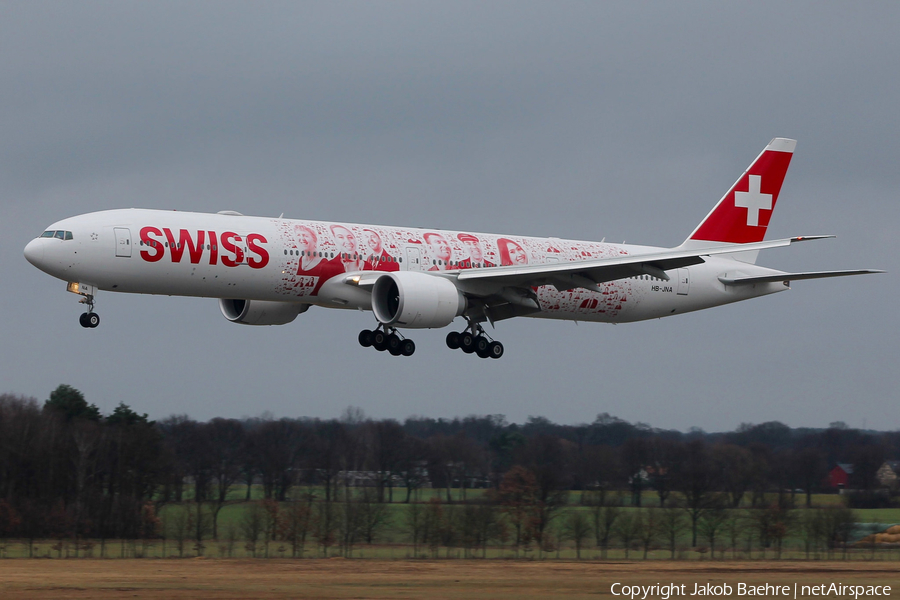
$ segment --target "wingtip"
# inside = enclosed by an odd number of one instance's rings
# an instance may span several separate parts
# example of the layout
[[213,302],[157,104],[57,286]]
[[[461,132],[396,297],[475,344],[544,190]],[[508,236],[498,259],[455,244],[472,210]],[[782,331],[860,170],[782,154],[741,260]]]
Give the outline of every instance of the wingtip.
[[823,239],[832,239],[838,236],[830,234],[828,235],[821,235],[801,236],[797,236],[790,238],[791,243],[806,241],[816,240]]

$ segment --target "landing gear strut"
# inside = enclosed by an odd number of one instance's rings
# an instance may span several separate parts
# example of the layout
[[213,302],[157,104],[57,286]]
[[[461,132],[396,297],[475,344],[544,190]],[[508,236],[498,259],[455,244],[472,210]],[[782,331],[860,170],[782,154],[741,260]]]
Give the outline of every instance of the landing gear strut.
[[380,325],[374,330],[363,330],[359,333],[358,340],[361,346],[366,347],[372,347],[379,351],[387,351],[394,356],[411,356],[415,351],[415,343],[410,339],[405,338],[400,335],[395,328],[389,327],[384,325]]
[[450,332],[446,338],[446,344],[451,349],[459,349],[468,354],[474,353],[481,358],[491,358],[498,359],[504,354],[504,346],[498,341],[492,340],[486,333],[480,324],[467,319],[468,324],[466,329],[461,332]]
[[96,328],[100,322],[100,318],[97,313],[93,312],[94,306],[94,299],[93,295],[85,295],[79,302],[87,306],[87,312],[83,313],[79,318],[79,322],[83,328]]

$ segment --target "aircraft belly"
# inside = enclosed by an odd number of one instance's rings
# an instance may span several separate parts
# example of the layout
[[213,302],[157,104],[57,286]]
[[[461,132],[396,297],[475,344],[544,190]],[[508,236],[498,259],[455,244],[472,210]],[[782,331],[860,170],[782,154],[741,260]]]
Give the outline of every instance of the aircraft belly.
[[676,271],[686,271],[690,287],[680,286],[674,269],[669,275],[673,278],[667,281],[642,276],[601,284],[602,294],[580,288],[562,292],[551,286],[544,286],[536,289],[542,311],[529,316],[537,318],[613,323],[633,322],[664,317],[713,307],[782,291],[788,289],[780,283],[739,286],[725,286],[716,277],[723,267],[717,260],[706,264]]

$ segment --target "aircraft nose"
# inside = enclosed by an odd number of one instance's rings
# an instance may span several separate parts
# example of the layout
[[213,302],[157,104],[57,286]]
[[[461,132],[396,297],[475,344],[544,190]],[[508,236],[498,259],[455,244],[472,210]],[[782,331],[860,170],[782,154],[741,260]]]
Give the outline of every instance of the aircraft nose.
[[40,268],[44,255],[44,245],[42,239],[34,239],[25,246],[24,253],[25,258],[33,265]]

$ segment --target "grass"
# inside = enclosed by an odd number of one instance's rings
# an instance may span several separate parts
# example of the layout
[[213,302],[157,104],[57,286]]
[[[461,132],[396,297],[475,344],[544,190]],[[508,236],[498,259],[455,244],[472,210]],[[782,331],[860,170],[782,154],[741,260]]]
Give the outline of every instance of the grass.
[[[379,532],[378,541],[385,544],[411,544],[410,536],[406,527],[406,513],[408,505],[402,502],[406,497],[406,488],[394,488],[394,503],[388,504],[390,518],[388,524]],[[220,537],[226,537],[229,527],[241,532],[241,522],[249,505],[243,501],[246,496],[246,487],[242,487],[228,497],[234,499],[224,506],[218,517],[218,528]],[[858,509],[853,511],[859,523],[893,524],[900,523],[900,509]],[[418,490],[414,496],[420,502],[426,502],[434,497],[446,501],[446,489],[425,489]],[[837,506],[840,502],[840,496],[832,494],[815,494],[812,499],[815,507]],[[658,498],[653,491],[642,494],[643,507],[658,508]],[[176,510],[182,510],[183,504],[166,504],[163,508],[160,516],[165,520],[171,518]],[[786,537],[785,546],[802,547],[803,543],[799,533],[795,531]],[[470,501],[476,501],[483,498],[487,489],[466,490],[466,498]],[[678,538],[678,546],[690,546],[691,536],[689,528]],[[263,499],[262,485],[251,488],[251,499]],[[797,517],[804,510],[805,496],[795,498],[801,507],[797,509]],[[565,507],[561,512],[573,510],[590,511],[589,507],[575,506]],[[324,492],[318,488],[305,488],[320,498],[324,496]],[[570,492],[569,502],[577,502],[580,498],[580,492]],[[462,495],[459,490],[455,489],[450,491],[455,501],[459,501]],[[725,534],[720,533],[717,545],[725,542]],[[765,499],[774,503],[777,499],[774,493]],[[630,512],[638,509],[633,507],[623,507],[623,511]],[[860,536],[870,531],[860,527]],[[748,508],[741,508],[747,515],[751,514]],[[698,540],[698,545],[705,545],[704,541]],[[746,546],[746,542],[742,541],[741,545]]]
[[[186,542],[184,556],[180,556],[175,541],[151,540],[106,540],[102,555],[100,540],[80,540],[77,549],[74,542],[40,541],[34,544],[33,558],[45,559],[63,558],[76,559],[164,559],[193,558],[198,556],[192,539]],[[458,547],[450,548],[440,547],[435,554],[422,546],[416,554],[411,545],[403,543],[356,544],[347,557],[336,547],[330,548],[326,556],[312,539],[297,559],[340,558],[389,560],[483,559],[480,547],[470,552]],[[801,546],[787,544],[780,560],[775,560],[775,552],[770,549],[764,554],[756,547],[748,553],[743,545],[735,550],[721,545],[713,558],[705,549],[700,550],[681,545],[676,549],[675,560],[716,564],[738,561],[750,561],[762,566],[803,560],[807,558]],[[529,561],[578,561],[575,549],[569,544],[559,550],[539,554],[533,549],[517,552],[510,546],[490,545],[487,550],[485,559],[506,562],[513,559]],[[842,562],[900,562],[900,548],[850,548],[844,561],[839,548],[830,557],[824,552],[819,552],[810,557],[817,561],[830,559]],[[209,559],[265,559],[266,547],[260,541],[255,558],[242,542],[237,542],[229,553],[226,541],[205,540],[203,557]],[[605,560],[594,544],[588,544],[581,552],[581,560],[587,562],[644,562],[643,551],[638,548],[626,554],[623,548],[609,548]],[[26,559],[28,555],[27,541],[9,540],[0,546],[0,557],[7,559]],[[290,546],[284,542],[274,541],[269,543],[268,559],[292,559]],[[672,561],[669,550],[656,548],[648,552],[647,562],[667,563]]]

